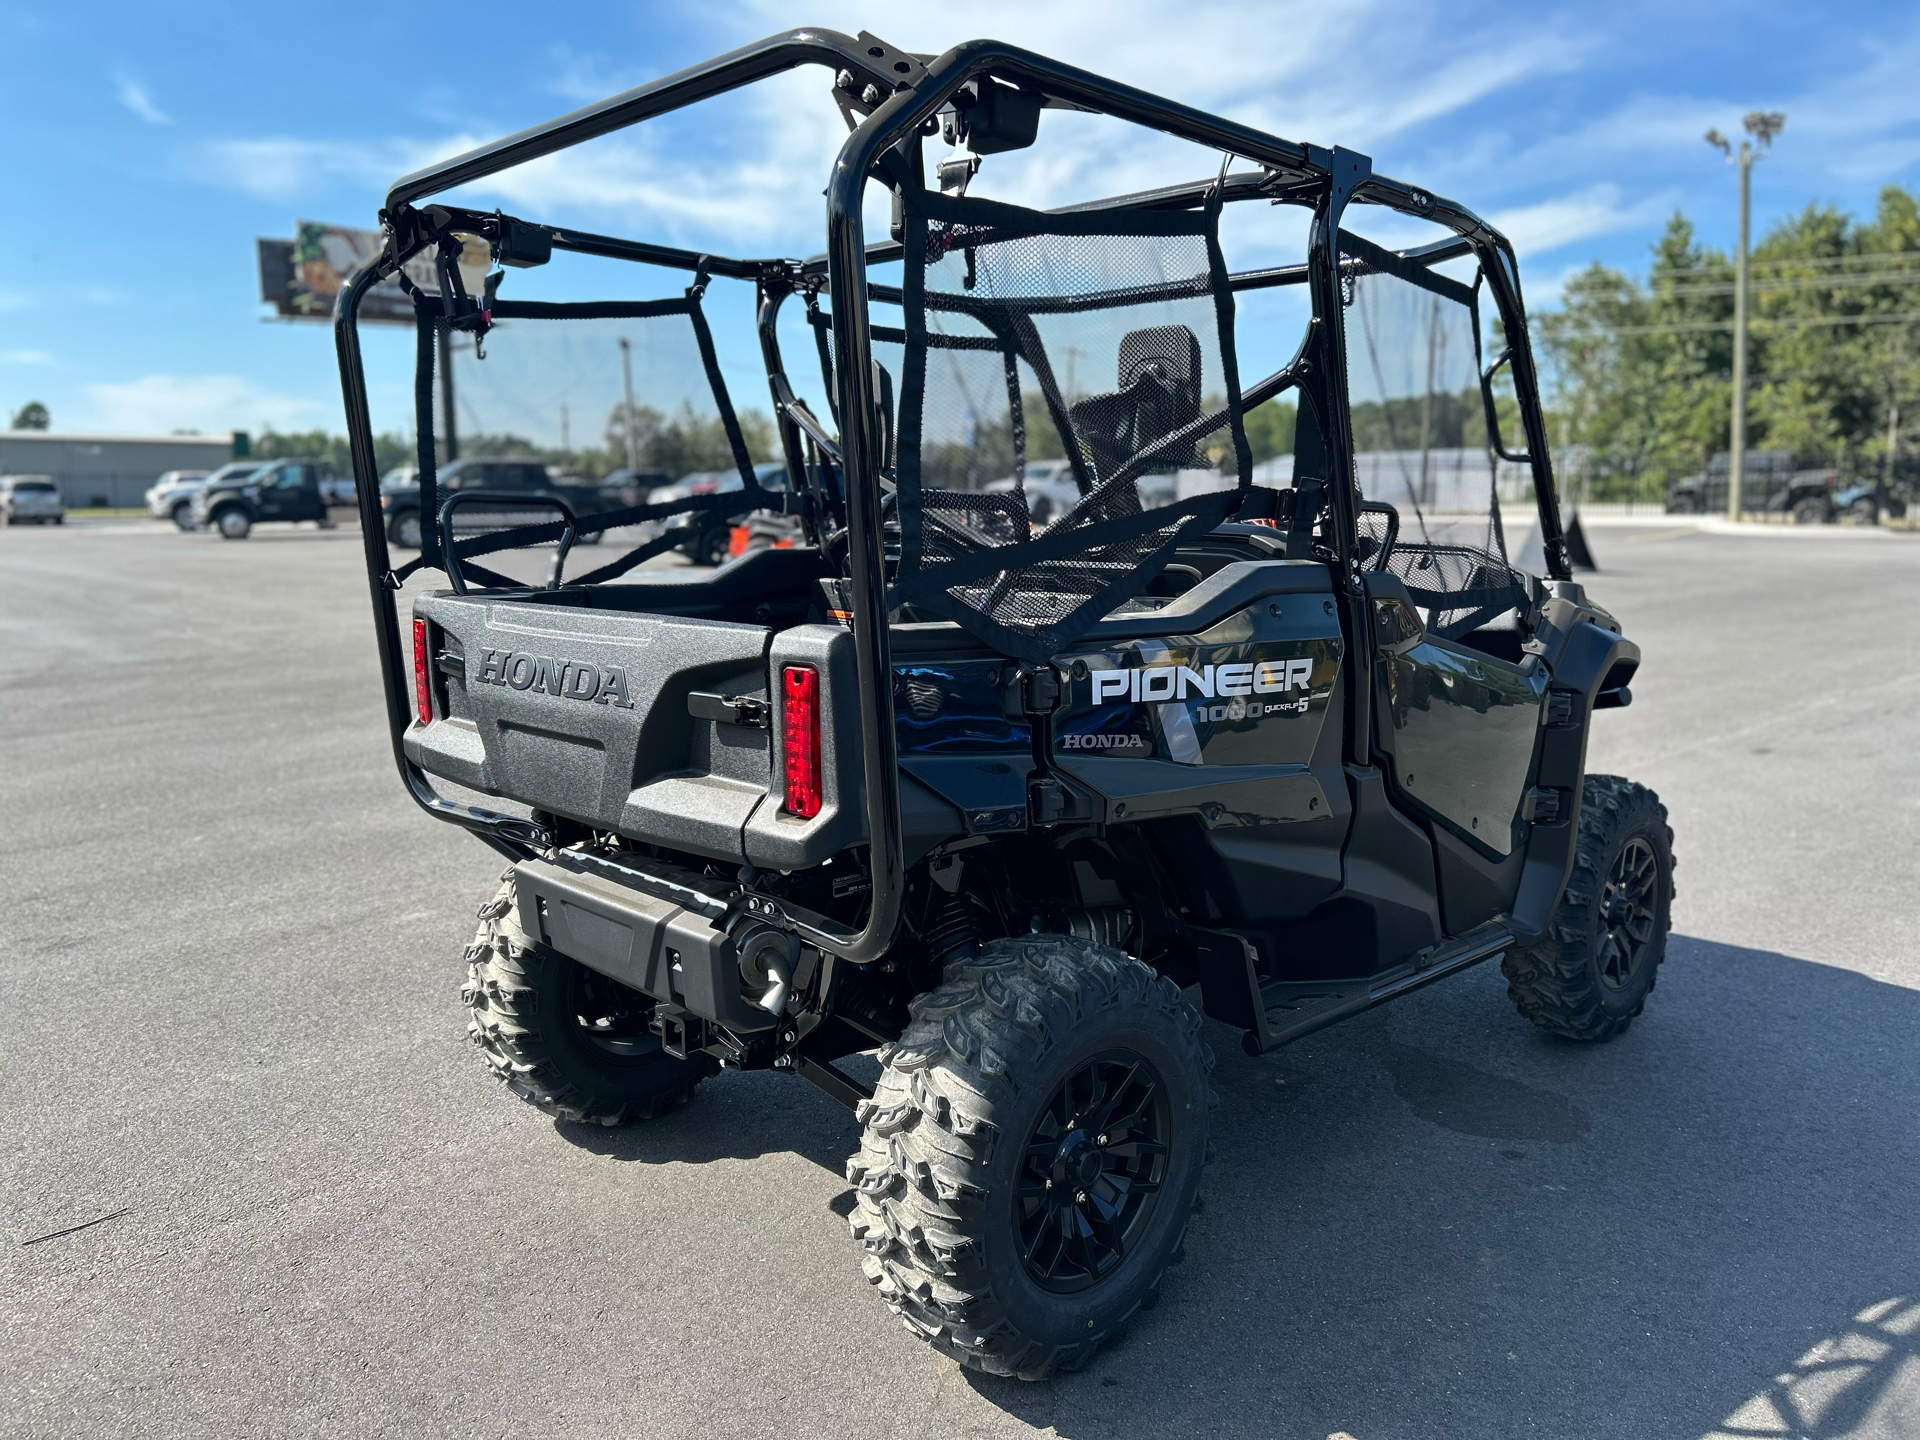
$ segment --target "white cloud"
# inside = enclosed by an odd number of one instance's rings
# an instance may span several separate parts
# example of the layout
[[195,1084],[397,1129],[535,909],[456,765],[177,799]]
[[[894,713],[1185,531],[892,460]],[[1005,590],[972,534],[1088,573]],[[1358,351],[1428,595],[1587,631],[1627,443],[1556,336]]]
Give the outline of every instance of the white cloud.
[[1620,187],[1610,182],[1603,182],[1560,197],[1530,205],[1498,211],[1489,216],[1490,223],[1508,237],[1522,256],[1553,251],[1590,237],[1636,227],[1656,221],[1675,204],[1675,193],[1667,189],[1629,204],[1623,202]]
[[0,364],[4,364],[43,367],[56,364],[55,358],[51,352],[37,349],[16,349],[0,352]]
[[[1175,26],[1153,0],[1110,0],[1093,26],[1082,8],[987,0],[967,13],[966,33],[990,33],[1283,135],[1365,147],[1452,112],[1527,78],[1578,64],[1587,42],[1565,31],[1459,35],[1431,17],[1383,3],[1340,8],[1289,2],[1251,22],[1245,4],[1203,0],[1188,6]],[[594,214],[681,244],[814,250],[821,244],[822,188],[846,133],[819,70],[806,66],[704,106],[714,128],[696,137],[670,119],[545,157],[468,187],[471,196],[547,215]],[[1199,176],[1217,163],[1194,146],[1094,117],[1050,111],[1045,144],[1036,151],[993,157],[980,192],[1017,202],[1050,205]],[[483,143],[478,134],[357,141],[281,136],[221,141],[202,148],[195,167],[202,179],[282,202],[343,184],[381,190],[401,174]],[[562,47],[550,51],[551,89],[572,101],[598,99],[640,79],[599,57]],[[883,28],[889,41],[921,50],[942,48],[959,34],[949,6],[906,4],[891,9]],[[719,44],[738,43],[789,25],[792,17],[768,0],[722,23]],[[1372,51],[1363,67],[1319,63],[1387,25],[1420,33],[1390,54]],[[1285,33],[1286,44],[1248,43],[1250,22],[1264,34]],[[850,34],[868,21],[850,7],[839,21]]]
[[454,136],[438,142],[405,139],[371,142],[271,136],[257,138],[208,142],[192,154],[187,167],[195,178],[264,199],[291,200],[343,181],[352,185],[381,190],[396,177],[478,143],[472,137]]
[[173,124],[171,117],[159,108],[145,85],[124,72],[118,72],[115,77],[118,98],[121,105],[147,124],[161,126]]
[[[1605,17],[1471,18],[1399,0],[1365,0],[1346,6],[1271,0],[1253,14],[1243,0],[1185,0],[1174,24],[1160,0],[1103,0],[1096,24],[1083,4],[1036,6],[1029,0],[981,0],[958,22],[951,6],[903,0],[876,26],[890,42],[925,52],[965,36],[987,34],[1291,138],[1369,151],[1381,171],[1452,196],[1492,217],[1525,253],[1548,254],[1596,237],[1647,227],[1713,173],[1699,134],[1757,105],[1789,109],[1789,131],[1771,165],[1784,172],[1795,133],[1822,165],[1899,171],[1920,113],[1920,92],[1906,83],[1920,57],[1920,32],[1862,45],[1854,74],[1786,97],[1624,92],[1611,108],[1560,113],[1499,103],[1538,81],[1608,62]],[[819,70],[807,66],[707,104],[695,118],[671,117],[542,158],[464,188],[457,199],[700,248],[809,253],[823,242],[821,189],[845,134]],[[198,178],[284,203],[344,190],[379,192],[401,175],[480,144],[515,126],[447,116],[410,135],[352,139],[281,135],[224,140],[194,152]],[[1052,111],[1038,149],[991,157],[973,192],[1029,205],[1054,205],[1210,174],[1217,161],[1189,144],[1089,115]],[[620,58],[557,45],[544,52],[547,90],[571,102],[592,101],[648,78]],[[775,0],[746,0],[737,11],[703,14],[715,51],[787,27],[792,15]],[[870,9],[845,0],[823,0],[828,18],[849,34],[874,21]],[[1399,223],[1382,214],[1369,233]]]
[[75,428],[105,432],[160,434],[189,429],[213,433],[230,429],[247,429],[264,424],[282,428],[335,422],[331,408],[315,400],[264,391],[242,376],[227,374],[178,375],[154,373],[129,382],[86,385],[87,402]]

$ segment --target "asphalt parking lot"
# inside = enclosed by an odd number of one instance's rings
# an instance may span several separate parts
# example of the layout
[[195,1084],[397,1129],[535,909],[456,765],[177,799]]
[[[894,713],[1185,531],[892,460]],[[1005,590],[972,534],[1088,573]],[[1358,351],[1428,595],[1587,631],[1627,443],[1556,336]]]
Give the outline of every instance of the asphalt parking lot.
[[559,1126],[489,1083],[465,1038],[458,957],[499,859],[412,808],[391,769],[355,533],[263,530],[243,545],[131,522],[0,532],[0,894],[0,1431],[9,1435],[236,1434],[1059,1436],[1492,1437],[1915,1436],[1920,1419],[1920,539],[1596,527],[1594,590],[1647,652],[1631,709],[1598,717],[1592,766],[1649,782],[1670,806],[1679,860],[1674,942],[1650,1009],[1624,1040],[1593,1049],[1543,1039],[1515,1015],[1489,966],[1253,1061],[1217,1026],[1218,1148],[1188,1250],[1157,1309],[1087,1370],[1040,1386],[969,1378],[904,1332],[869,1291],[842,1218],[853,1118],[810,1087],[773,1074],[723,1076],[663,1122],[617,1133]]

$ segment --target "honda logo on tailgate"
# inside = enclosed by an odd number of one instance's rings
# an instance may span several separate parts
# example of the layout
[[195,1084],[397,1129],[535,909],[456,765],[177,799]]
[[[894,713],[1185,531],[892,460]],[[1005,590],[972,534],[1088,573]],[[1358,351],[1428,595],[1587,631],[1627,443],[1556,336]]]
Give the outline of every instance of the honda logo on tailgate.
[[563,660],[521,652],[487,649],[482,652],[477,679],[481,682],[507,686],[521,691],[533,690],[568,699],[634,709],[625,672],[621,666],[599,666],[589,663]]

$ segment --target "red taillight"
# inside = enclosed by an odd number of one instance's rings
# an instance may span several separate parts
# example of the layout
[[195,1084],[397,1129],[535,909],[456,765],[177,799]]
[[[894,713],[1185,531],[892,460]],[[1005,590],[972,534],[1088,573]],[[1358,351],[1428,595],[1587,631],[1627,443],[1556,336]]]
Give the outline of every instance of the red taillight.
[[429,672],[427,625],[423,619],[416,618],[413,622],[413,665],[416,695],[416,710],[418,723],[423,726],[431,725],[433,718]]
[[818,674],[811,666],[785,666],[782,687],[785,777],[785,812],[804,818],[813,818],[821,810],[821,744],[819,710]]

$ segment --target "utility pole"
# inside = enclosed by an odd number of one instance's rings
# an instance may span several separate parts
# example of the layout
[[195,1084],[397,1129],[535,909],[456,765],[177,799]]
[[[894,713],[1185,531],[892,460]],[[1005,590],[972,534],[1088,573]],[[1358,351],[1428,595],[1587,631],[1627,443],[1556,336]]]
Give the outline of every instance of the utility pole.
[[1706,132],[1705,140],[1739,168],[1739,208],[1736,272],[1733,370],[1727,509],[1728,520],[1739,521],[1747,432],[1747,367],[1749,308],[1748,264],[1750,225],[1750,173],[1752,163],[1769,152],[1773,138],[1784,128],[1785,115],[1779,112],[1750,111],[1743,119],[1743,127],[1752,140],[1741,140],[1736,156],[1726,138],[1715,128]]
[[1890,390],[1889,397],[1889,417],[1887,441],[1887,458],[1886,483],[1890,491],[1894,481],[1898,449],[1900,408],[1897,392]]
[[637,438],[635,428],[635,412],[631,368],[631,350],[629,338],[622,336],[619,341],[622,359],[624,390],[624,417],[623,426],[627,466],[630,472],[638,469]]

